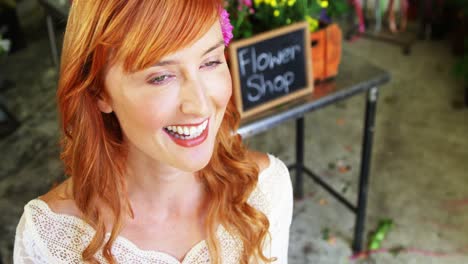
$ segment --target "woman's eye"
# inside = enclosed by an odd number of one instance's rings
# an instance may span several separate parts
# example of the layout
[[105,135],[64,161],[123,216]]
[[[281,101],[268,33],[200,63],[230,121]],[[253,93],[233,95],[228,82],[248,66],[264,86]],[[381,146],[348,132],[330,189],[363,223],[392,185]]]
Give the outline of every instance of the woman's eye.
[[174,77],[174,75],[169,75],[165,74],[167,75],[160,75],[155,77],[150,80],[150,83],[154,84],[159,85],[163,84],[168,81]]
[[218,61],[210,61],[206,63],[203,64],[201,68],[213,68],[221,64],[222,64],[222,62],[217,60]]

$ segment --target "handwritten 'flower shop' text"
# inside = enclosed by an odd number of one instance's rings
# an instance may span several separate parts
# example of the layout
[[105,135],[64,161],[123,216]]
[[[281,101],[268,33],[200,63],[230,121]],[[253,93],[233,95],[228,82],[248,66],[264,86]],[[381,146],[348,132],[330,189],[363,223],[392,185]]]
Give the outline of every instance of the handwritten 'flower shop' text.
[[238,58],[241,77],[249,76],[246,80],[247,92],[247,98],[250,102],[254,102],[258,101],[268,93],[272,94],[281,93],[289,93],[289,88],[295,79],[294,72],[289,70],[287,70],[277,75],[270,79],[265,79],[265,72],[279,67],[295,60],[301,52],[301,46],[296,44],[280,49],[275,54],[272,52],[262,52],[258,54],[255,47],[246,48],[238,51]]

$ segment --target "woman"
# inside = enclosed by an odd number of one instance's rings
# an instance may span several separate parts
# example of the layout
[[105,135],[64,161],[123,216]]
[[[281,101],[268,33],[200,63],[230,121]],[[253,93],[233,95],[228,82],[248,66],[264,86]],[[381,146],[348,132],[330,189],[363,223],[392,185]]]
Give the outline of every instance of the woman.
[[230,25],[217,0],[75,0],[72,4],[65,35],[58,92],[58,98],[63,134],[61,155],[69,178],[48,193],[28,203],[17,229],[14,258],[15,263],[260,263],[287,263],[288,234],[292,215],[292,191],[288,171],[282,162],[273,156],[249,151],[243,146],[239,135],[235,134],[240,119],[231,99],[231,78],[224,56],[224,49],[230,39]]

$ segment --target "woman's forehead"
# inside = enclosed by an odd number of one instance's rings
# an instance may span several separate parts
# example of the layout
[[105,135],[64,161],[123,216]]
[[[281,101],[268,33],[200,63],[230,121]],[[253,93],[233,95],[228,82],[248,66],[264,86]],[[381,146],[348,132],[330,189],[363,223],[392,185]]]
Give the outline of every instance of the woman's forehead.
[[181,6],[179,1],[167,3],[172,7],[165,6],[161,10],[153,12],[144,11],[144,7],[143,9],[135,13],[142,14],[134,16],[126,16],[126,19],[114,24],[110,27],[126,33],[120,34],[105,33],[109,38],[109,44],[117,49],[116,61],[123,61],[126,72],[134,72],[147,68],[164,57],[190,47],[194,45],[199,39],[211,34],[211,28],[216,24],[217,35],[222,36],[220,25],[220,13],[219,4],[214,0],[204,0],[199,2],[190,2],[187,7]]
[[216,20],[207,32],[198,39],[193,42],[186,47],[181,48],[172,53],[165,55],[157,62],[158,66],[161,66],[161,64],[167,64],[167,62],[175,60],[180,60],[185,58],[185,56],[191,56],[202,57],[211,52],[225,46],[225,43],[222,35],[220,23]]
[[133,71],[126,71],[124,66],[125,60],[117,60],[110,64],[106,73],[108,73],[112,68],[113,76],[118,72],[125,75],[136,73],[152,67],[160,67],[183,64],[187,61],[198,60],[211,53],[218,50],[224,50],[225,44],[222,34],[219,21],[216,21],[209,29],[206,33],[189,45],[166,55],[164,55],[158,60],[144,68]]

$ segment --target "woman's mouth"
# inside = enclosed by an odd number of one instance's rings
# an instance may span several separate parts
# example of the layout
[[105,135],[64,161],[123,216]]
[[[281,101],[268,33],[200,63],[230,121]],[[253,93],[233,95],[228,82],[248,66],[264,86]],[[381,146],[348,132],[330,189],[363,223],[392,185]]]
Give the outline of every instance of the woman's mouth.
[[164,127],[164,130],[176,144],[185,147],[193,147],[198,145],[204,142],[208,135],[209,127],[208,128],[209,123],[209,119],[207,119],[201,123],[197,125],[176,125]]

